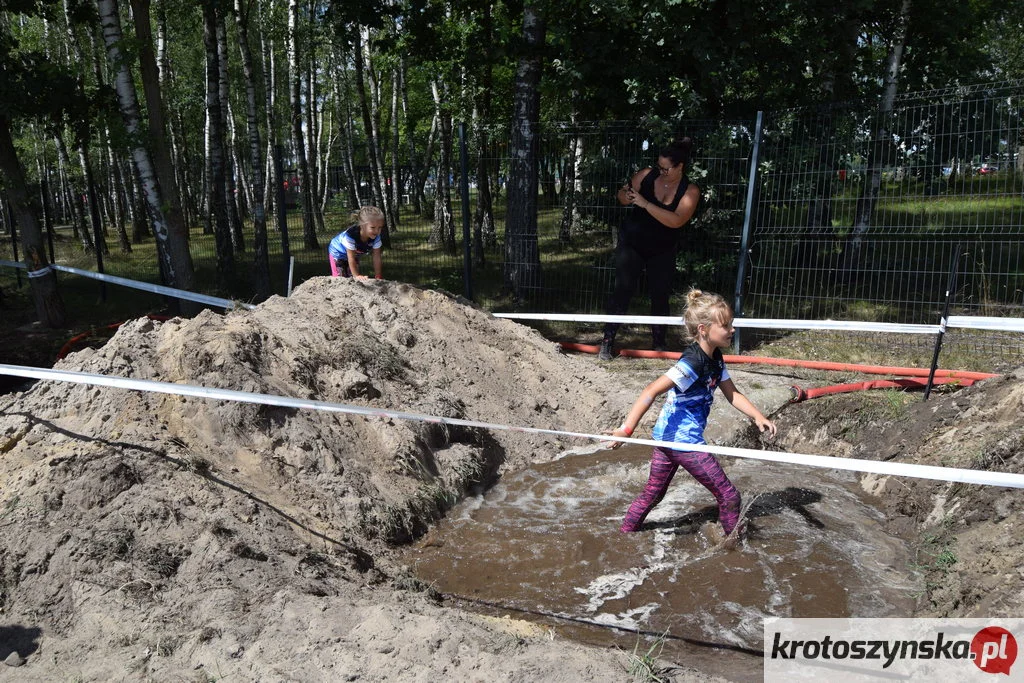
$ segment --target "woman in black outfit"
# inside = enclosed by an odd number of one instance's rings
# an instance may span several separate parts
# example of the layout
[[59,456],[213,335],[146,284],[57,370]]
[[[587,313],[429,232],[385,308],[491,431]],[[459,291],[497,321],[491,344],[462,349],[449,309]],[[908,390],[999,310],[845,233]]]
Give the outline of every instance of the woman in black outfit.
[[[621,205],[631,205],[620,229],[615,256],[616,280],[614,289],[606,308],[607,314],[618,315],[626,313],[641,273],[646,269],[651,303],[651,315],[669,316],[669,298],[675,270],[676,250],[682,228],[694,214],[700,199],[700,188],[688,179],[686,173],[692,151],[692,140],[683,138],[660,150],[657,168],[648,167],[636,173],[628,184],[619,189],[617,198]],[[599,355],[600,360],[611,360],[614,338],[619,325],[609,322],[605,327]],[[656,350],[665,350],[666,328],[660,325],[651,327],[653,346]]]

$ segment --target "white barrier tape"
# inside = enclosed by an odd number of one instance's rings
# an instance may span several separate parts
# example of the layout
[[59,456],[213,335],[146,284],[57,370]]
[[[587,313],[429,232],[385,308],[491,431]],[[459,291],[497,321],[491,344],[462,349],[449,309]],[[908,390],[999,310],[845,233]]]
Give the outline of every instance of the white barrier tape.
[[840,458],[807,454],[785,453],[700,444],[689,444],[591,434],[539,428],[514,426],[351,405],[173,383],[106,376],[97,374],[0,364],[0,374],[89,385],[240,402],[398,419],[498,430],[573,437],[606,442],[612,441],[662,447],[677,450],[693,450],[731,456],[814,467],[984,485],[1024,488],[1024,474],[986,471],[890,462]]
[[738,318],[733,321],[734,328],[794,329],[825,330],[864,331],[913,334],[937,334],[940,330],[940,325],[924,324],[908,324],[853,321],[843,321],[827,320],[819,321],[788,319],[770,319]]
[[[885,323],[856,321],[777,319],[736,318],[732,321],[735,328],[793,329],[867,331],[915,334],[937,334],[940,330],[940,325]],[[620,315],[579,314],[493,313],[493,317],[510,319],[576,322],[613,323],[647,325],[685,325],[679,316],[642,316]]]
[[34,271],[31,270],[26,273],[29,278],[43,277],[53,272],[53,268],[49,265]]
[[1024,332],[1024,318],[1010,318],[975,316],[949,316],[946,324],[950,327],[999,331]]
[[116,276],[55,264],[51,267],[57,270],[154,293],[197,302],[203,304],[228,309],[239,307],[253,310],[254,305],[169,287],[127,279]]
[[27,269],[27,267],[24,263],[0,259],[0,266],[4,266],[9,267],[21,269]]

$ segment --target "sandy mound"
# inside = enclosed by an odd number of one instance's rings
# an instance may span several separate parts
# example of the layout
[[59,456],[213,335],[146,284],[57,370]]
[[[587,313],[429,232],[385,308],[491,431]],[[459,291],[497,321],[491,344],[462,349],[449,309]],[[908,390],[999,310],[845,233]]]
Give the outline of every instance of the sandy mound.
[[[620,680],[624,656],[551,641],[544,635],[436,607],[416,583],[387,566],[387,545],[416,536],[468,490],[488,484],[504,469],[550,458],[575,443],[520,432],[449,428],[441,425],[41,382],[23,393],[0,397],[0,660],[15,651],[28,661],[18,669],[0,666],[0,675],[22,680],[139,678],[217,680],[239,673],[247,680],[468,680]],[[568,356],[527,328],[491,317],[449,296],[394,283],[319,278],[305,283],[290,299],[274,298],[252,311],[157,323],[142,319],[124,326],[105,347],[71,355],[58,368],[298,397],[501,423],[589,431],[610,427],[635,397],[601,369]]]

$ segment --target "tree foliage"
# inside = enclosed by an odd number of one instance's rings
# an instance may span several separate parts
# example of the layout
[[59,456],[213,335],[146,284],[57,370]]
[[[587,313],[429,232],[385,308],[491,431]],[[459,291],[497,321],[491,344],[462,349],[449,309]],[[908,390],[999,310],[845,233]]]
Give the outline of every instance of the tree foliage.
[[[386,178],[402,172],[407,193],[419,202],[429,177],[444,176],[454,122],[511,124],[516,70],[526,55],[539,60],[539,120],[661,120],[749,117],[754,111],[877,97],[884,90],[887,59],[898,41],[903,50],[897,82],[901,91],[1024,76],[1024,11],[1019,3],[973,0],[958,3],[913,0],[902,32],[899,2],[798,0],[784,3],[744,0],[509,0],[298,0],[295,64],[288,65],[289,4],[267,0],[239,0],[251,63],[244,68],[233,4],[223,0],[194,3],[152,0],[152,34],[157,37],[160,87],[168,115],[165,123],[184,213],[191,227],[210,220],[207,95],[202,5],[217,5],[226,31],[226,163],[239,186],[233,209],[251,217],[253,200],[270,212],[277,193],[255,191],[253,166],[260,165],[265,176],[273,144],[281,145],[286,175],[306,164],[311,201],[302,202],[309,226],[322,226],[322,213],[329,200],[394,202],[395,187]],[[129,213],[134,197],[130,175],[118,186],[113,167],[126,162],[129,149],[112,91],[114,66],[104,62],[95,3],[90,0],[0,0],[0,115],[8,117],[18,150],[41,150],[47,164],[23,163],[31,181],[42,167],[56,185],[81,187],[81,171],[71,164],[55,169],[60,145],[87,150],[97,169],[105,223]],[[123,5],[121,53],[129,62],[141,94],[140,42]],[[544,44],[528,46],[523,35],[524,5],[544,20]],[[476,174],[497,177],[498,169],[478,160]],[[258,91],[256,119],[247,83]],[[325,179],[331,166],[341,170],[330,183]],[[478,152],[489,143],[485,134],[476,141]],[[374,194],[360,196],[369,181]]]

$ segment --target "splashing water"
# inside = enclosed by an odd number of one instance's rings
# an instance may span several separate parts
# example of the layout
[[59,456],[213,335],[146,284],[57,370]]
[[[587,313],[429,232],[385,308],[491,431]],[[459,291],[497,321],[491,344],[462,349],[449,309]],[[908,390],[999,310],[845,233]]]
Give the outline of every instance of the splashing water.
[[767,616],[811,617],[898,616],[910,614],[917,578],[909,568],[904,543],[881,530],[884,518],[850,473],[721,457],[728,475],[744,496],[746,530],[739,542],[721,544],[715,499],[681,468],[665,496],[638,533],[624,534],[617,530],[627,507],[647,481],[650,448],[627,445],[616,451],[568,452],[555,460],[507,476],[487,493],[458,505],[430,534],[430,542],[409,550],[406,560],[418,577],[446,594],[515,611],[517,617],[554,620],[563,635],[588,642],[632,648],[638,636],[585,625],[581,622],[649,633],[671,634],[662,655],[733,679],[761,678],[762,619]]

